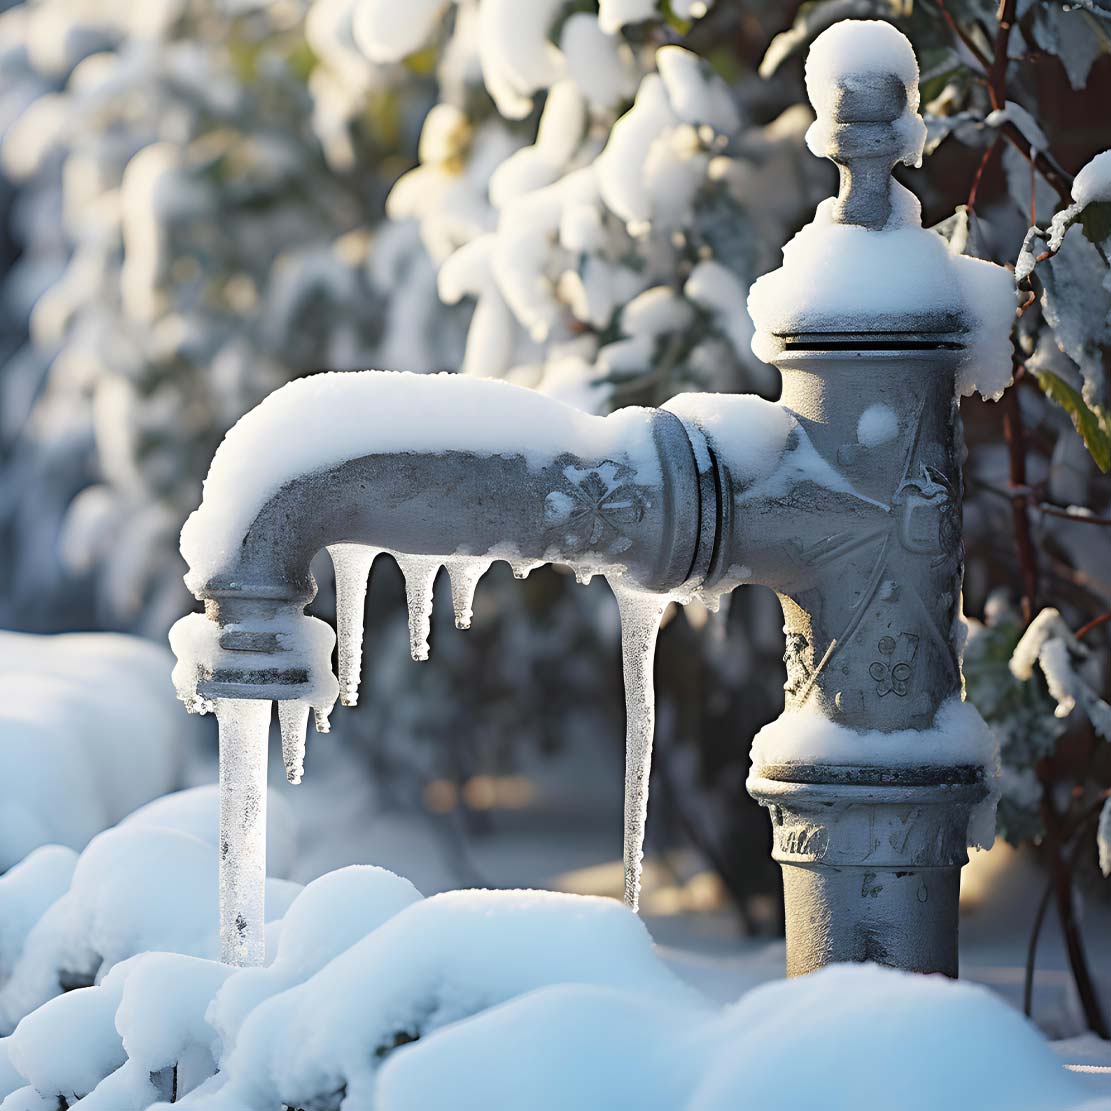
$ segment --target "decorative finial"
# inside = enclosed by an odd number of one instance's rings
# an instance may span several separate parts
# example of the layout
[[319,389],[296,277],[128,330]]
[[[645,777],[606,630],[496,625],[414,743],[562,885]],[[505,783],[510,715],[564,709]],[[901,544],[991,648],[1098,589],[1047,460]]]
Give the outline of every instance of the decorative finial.
[[891,172],[895,164],[920,165],[926,130],[919,113],[918,67],[910,42],[893,25],[877,20],[846,20],[830,27],[813,42],[806,63],[806,90],[818,117],[807,133],[807,143],[813,153],[831,158],[840,168],[840,191],[833,208],[834,222],[881,230],[892,217]]

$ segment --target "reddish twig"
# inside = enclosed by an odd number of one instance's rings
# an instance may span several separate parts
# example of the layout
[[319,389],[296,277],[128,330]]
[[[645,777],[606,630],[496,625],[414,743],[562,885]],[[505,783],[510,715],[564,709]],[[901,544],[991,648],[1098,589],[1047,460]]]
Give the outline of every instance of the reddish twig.
[[1001,141],[1000,136],[997,134],[984,153],[975,172],[966,203],[966,207],[970,215],[974,213],[977,194],[985,170]]
[[1106,1022],[1088,965],[1085,949],[1076,916],[1072,888],[1072,864],[1066,859],[1060,819],[1051,800],[1052,780],[1044,771],[1039,773],[1043,783],[1042,817],[1045,828],[1050,860],[1051,880],[1066,949],[1082,1009],[1089,1028],[1101,1038],[1111,1041],[1111,1031]]
[[988,88],[993,109],[1004,109],[1006,101],[1006,74],[1009,40],[1014,21],[1017,0],[1000,0],[998,11],[993,55],[988,71]]
[[1076,632],[1075,635],[1077,639],[1081,639],[1095,629],[1111,621],[1111,612],[1106,612],[1082,625]]
[[1041,503],[1034,507],[1039,513],[1061,519],[1104,527],[1111,527],[1111,518],[1101,517],[1093,515],[1084,515],[1072,513],[1065,509],[1045,503]]
[[949,12],[944,0],[938,0],[938,4],[942,17],[953,34],[969,52],[986,73],[991,69],[991,63],[971,37],[957,23]]

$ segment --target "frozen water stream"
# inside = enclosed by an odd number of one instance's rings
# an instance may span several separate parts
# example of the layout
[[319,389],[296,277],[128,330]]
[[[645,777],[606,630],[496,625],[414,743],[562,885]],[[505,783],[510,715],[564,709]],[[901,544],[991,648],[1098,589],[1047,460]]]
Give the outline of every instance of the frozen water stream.
[[653,671],[656,643],[663,615],[671,600],[670,596],[647,593],[628,586],[615,579],[607,579],[617,600],[620,616],[622,656],[626,711],[626,739],[624,809],[624,902],[634,910],[638,909],[641,880],[655,714]]
[[262,965],[265,954],[266,804],[267,739],[271,715],[271,702],[264,700],[242,699],[219,699],[214,703],[220,731],[220,855],[230,865],[220,870],[221,946],[226,961],[238,965]]

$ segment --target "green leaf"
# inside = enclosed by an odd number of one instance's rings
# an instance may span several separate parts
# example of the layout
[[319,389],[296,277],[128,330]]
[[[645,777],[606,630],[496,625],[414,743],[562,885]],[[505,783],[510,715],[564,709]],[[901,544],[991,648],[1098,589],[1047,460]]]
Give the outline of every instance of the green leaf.
[[1111,236],[1111,201],[1099,201],[1088,204],[1084,209],[1080,217],[1084,234],[1087,239],[1098,246],[1107,241]]
[[1101,407],[1088,405],[1080,393],[1057,375],[1049,371],[1035,369],[1034,373],[1043,392],[1068,413],[1093,459],[1104,474],[1111,472],[1111,415]]
[[663,7],[663,14],[664,22],[681,36],[686,36],[693,25],[693,21],[679,17],[673,10],[669,1],[665,0]]

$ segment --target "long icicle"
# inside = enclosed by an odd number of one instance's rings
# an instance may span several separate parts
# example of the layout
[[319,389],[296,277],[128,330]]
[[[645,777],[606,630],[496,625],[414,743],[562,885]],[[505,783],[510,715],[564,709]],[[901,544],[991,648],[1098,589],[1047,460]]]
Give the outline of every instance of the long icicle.
[[216,699],[215,708],[219,724],[220,829],[219,886],[221,957],[224,963],[239,966],[258,966],[265,960],[265,923],[267,756],[271,701],[263,700]]
[[304,763],[307,729],[310,706],[308,702],[299,700],[291,700],[278,702],[278,711],[282,742],[283,762],[287,781],[292,784],[300,783],[304,773]]
[[394,555],[404,576],[409,617],[411,656],[416,661],[427,661],[429,654],[428,636],[430,632],[434,582],[442,563],[440,557],[420,556]]
[[343,543],[329,546],[328,551],[333,561],[336,591],[337,638],[339,669],[340,701],[343,706],[356,706],[358,698],[363,648],[365,602],[371,565],[381,550],[357,544]]
[[664,613],[671,599],[666,595],[651,594],[623,585],[617,580],[608,579],[619,608],[626,711],[626,747],[624,825],[624,902],[634,911],[638,910],[642,871],[655,713],[653,670],[657,637]]

